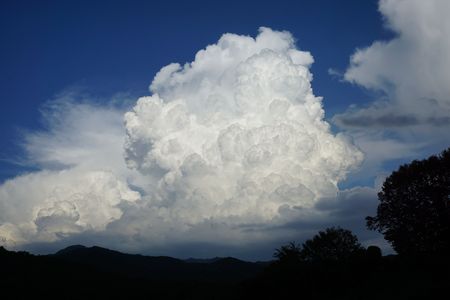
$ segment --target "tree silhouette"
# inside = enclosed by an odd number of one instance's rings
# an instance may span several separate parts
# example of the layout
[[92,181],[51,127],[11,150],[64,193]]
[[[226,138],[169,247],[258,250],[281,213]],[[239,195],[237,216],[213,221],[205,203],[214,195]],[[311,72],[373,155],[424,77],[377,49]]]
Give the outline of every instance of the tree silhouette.
[[377,246],[372,245],[368,247],[367,246],[366,253],[366,257],[370,260],[377,260],[381,259],[382,255],[382,253],[381,249]]
[[450,148],[440,154],[421,161],[416,160],[408,164],[403,165],[386,179],[378,196],[380,202],[378,206],[376,216],[366,218],[368,229],[380,231],[399,254],[446,253],[450,250]]
[[311,239],[306,241],[303,245],[302,254],[302,258],[307,261],[331,261],[344,260],[350,257],[350,256],[363,249],[356,236],[351,231],[337,227],[332,227],[321,231]]
[[279,247],[281,248],[276,249],[274,254],[273,255],[274,257],[278,259],[278,261],[282,263],[293,264],[298,263],[301,259],[301,247],[294,242],[290,242],[289,244]]

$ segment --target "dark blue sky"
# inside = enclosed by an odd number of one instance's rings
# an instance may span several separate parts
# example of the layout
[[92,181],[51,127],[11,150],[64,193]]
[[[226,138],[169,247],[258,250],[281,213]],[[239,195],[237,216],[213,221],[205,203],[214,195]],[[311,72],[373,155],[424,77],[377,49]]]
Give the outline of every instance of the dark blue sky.
[[0,113],[0,182],[25,170],[10,161],[20,153],[20,130],[34,130],[40,127],[39,106],[64,89],[75,86],[84,88],[95,97],[106,99],[113,94],[125,92],[137,97],[148,94],[148,86],[156,72],[167,63],[192,61],[197,51],[214,42],[225,32],[255,36],[259,26],[266,26],[278,30],[288,30],[297,38],[299,49],[310,51],[315,59],[312,69],[314,77],[313,86],[316,95],[324,96],[324,102],[327,118],[346,109],[350,103],[362,103],[371,97],[358,87],[342,82],[328,74],[328,68],[344,70],[355,48],[369,45],[374,40],[389,38],[391,34],[382,27],[381,18],[377,10],[377,1],[348,0],[344,1],[309,0],[305,1],[234,1],[159,1],[1,1],[0,10],[0,99],[2,103]]

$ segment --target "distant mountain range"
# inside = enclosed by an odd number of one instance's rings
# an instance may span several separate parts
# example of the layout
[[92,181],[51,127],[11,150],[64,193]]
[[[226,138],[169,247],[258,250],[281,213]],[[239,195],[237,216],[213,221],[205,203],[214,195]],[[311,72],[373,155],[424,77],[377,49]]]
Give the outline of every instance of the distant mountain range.
[[206,259],[192,259],[184,260],[163,256],[148,256],[127,254],[95,246],[87,247],[80,245],[75,245],[63,249],[51,255],[33,255],[26,252],[19,252],[9,251],[0,246],[0,298],[5,299],[29,299],[42,297],[46,299],[236,299],[240,293],[242,282],[256,278],[269,263],[255,263],[242,261],[231,257]]
[[54,254],[36,256],[22,252],[11,252],[4,249],[1,250],[2,255],[16,256],[16,258],[25,255],[36,260],[49,260],[56,263],[82,266],[98,272],[112,274],[122,277],[139,279],[168,281],[172,280],[179,281],[191,280],[208,281],[241,281],[255,276],[269,264],[268,262],[259,262],[255,263],[243,261],[232,257],[204,259],[198,259],[192,258],[185,260],[178,259],[166,256],[148,256],[132,254],[127,254],[112,250],[96,246],[90,247],[86,247],[82,245],[74,245],[60,250]]

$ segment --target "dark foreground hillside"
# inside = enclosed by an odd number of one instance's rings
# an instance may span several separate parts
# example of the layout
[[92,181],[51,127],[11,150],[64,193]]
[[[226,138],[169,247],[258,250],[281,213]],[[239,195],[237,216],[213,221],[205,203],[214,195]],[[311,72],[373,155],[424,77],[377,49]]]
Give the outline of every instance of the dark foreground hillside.
[[291,263],[277,261],[270,264],[245,262],[232,258],[213,259],[209,261],[201,261],[193,260],[185,261],[167,257],[153,257],[125,254],[98,247],[71,246],[53,255],[36,256],[23,252],[11,252],[0,247],[0,263],[1,267],[0,284],[3,299],[31,299],[37,297],[51,299],[229,299],[416,299],[444,299],[450,285],[450,264],[448,260],[438,257],[421,257],[409,258],[393,256],[383,257],[375,257],[362,253],[346,261],[336,262],[307,263],[303,262]]

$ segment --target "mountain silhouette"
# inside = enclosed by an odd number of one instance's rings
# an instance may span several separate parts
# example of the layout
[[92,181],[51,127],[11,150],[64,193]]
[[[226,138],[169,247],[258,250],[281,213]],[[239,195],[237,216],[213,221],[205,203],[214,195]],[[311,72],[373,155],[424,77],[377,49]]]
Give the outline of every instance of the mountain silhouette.
[[91,247],[87,247],[80,245],[74,245],[60,250],[54,254],[48,256],[65,262],[83,265],[101,272],[105,272],[123,277],[134,278],[158,280],[186,280],[219,281],[239,281],[256,276],[267,264],[247,262],[232,257],[205,259],[193,259],[183,260],[165,256],[147,256],[136,254],[128,254],[96,246]]
[[240,282],[257,276],[265,267],[265,263],[255,263],[242,261],[234,258],[191,259],[186,261],[166,256],[149,256],[124,253],[96,246],[88,247],[81,245],[74,245],[60,250],[54,254],[46,255],[33,255],[26,252],[13,252],[0,247],[0,265],[2,266],[0,276],[0,287],[7,291],[14,291],[15,295],[11,297],[20,299],[29,298],[36,294],[43,295],[50,299],[104,299],[119,298],[126,299],[133,298],[166,299],[211,299],[210,296],[217,294],[213,299],[229,299],[236,298]]

